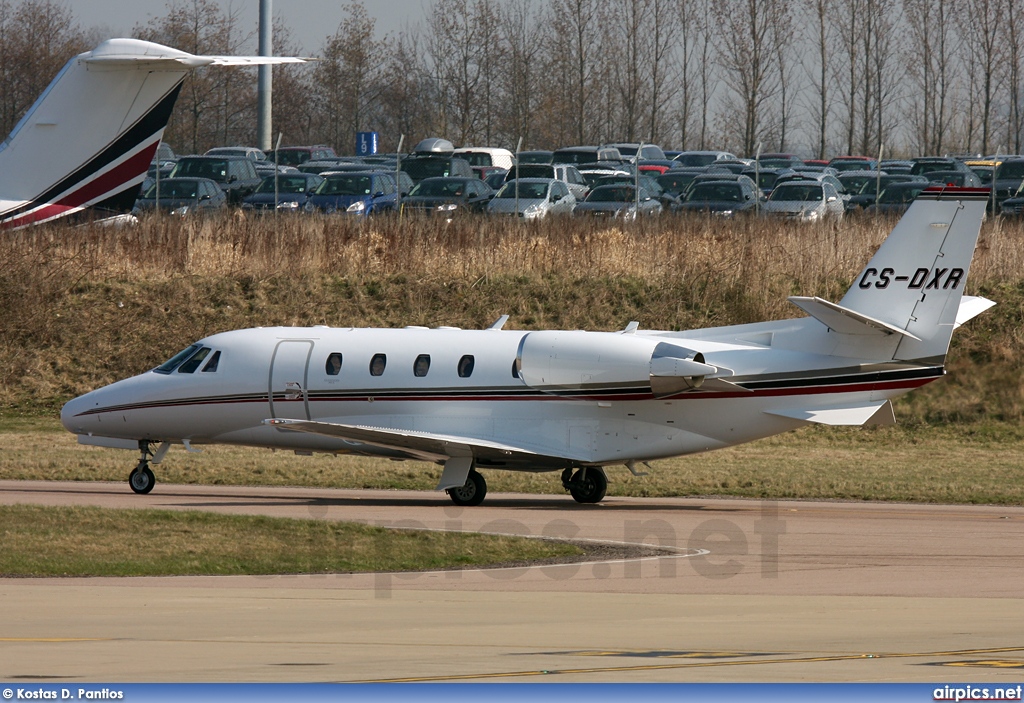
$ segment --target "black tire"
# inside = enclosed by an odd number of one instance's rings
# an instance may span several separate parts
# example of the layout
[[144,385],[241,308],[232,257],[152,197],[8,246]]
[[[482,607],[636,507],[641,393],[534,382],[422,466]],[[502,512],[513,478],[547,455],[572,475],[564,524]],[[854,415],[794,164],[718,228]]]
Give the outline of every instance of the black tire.
[[155,485],[155,476],[148,466],[140,462],[140,465],[135,468],[130,474],[128,480],[131,490],[137,494],[149,494]]
[[602,469],[595,467],[584,469],[579,469],[572,478],[569,489],[573,499],[582,504],[593,504],[598,503],[605,498],[607,490],[607,479]]
[[471,470],[468,475],[466,483],[462,487],[447,489],[447,493],[451,499],[456,505],[463,506],[476,506],[482,503],[486,495],[487,490],[485,478],[477,471]]

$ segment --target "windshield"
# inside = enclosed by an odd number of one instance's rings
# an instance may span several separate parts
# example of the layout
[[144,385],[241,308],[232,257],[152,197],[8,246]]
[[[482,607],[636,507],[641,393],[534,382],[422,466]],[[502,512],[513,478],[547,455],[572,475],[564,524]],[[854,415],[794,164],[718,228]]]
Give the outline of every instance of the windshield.
[[430,177],[445,177],[450,175],[450,170],[451,160],[443,158],[417,158],[413,159],[404,160],[401,165],[401,170],[406,172],[412,179],[418,181]]
[[656,178],[656,180],[662,187],[666,191],[672,193],[682,193],[686,188],[694,178],[695,174],[677,175],[666,174]]
[[297,166],[309,160],[311,155],[309,151],[303,150],[281,150],[276,153],[276,162],[281,165]]
[[156,373],[169,374],[185,360],[191,356],[196,351],[202,347],[198,344],[193,344],[175,355],[167,361],[154,369]]
[[455,197],[462,196],[465,190],[465,182],[460,180],[459,181],[427,179],[416,185],[409,193],[410,196],[447,197]]
[[490,154],[486,152],[460,152],[457,156],[469,162],[470,166],[487,167],[494,165]]
[[797,202],[820,201],[823,199],[823,190],[821,185],[816,184],[784,185],[774,189],[769,197],[769,201],[778,202]]
[[633,202],[636,198],[636,192],[634,188],[627,186],[601,186],[593,190],[586,198],[586,202]]
[[513,181],[506,184],[500,190],[495,197],[499,199],[513,199],[517,196],[515,187],[518,183],[518,197],[521,199],[543,199],[547,197],[548,189],[548,183],[534,183],[518,181]]
[[853,194],[873,194],[875,189],[876,176],[856,176],[854,177],[844,177],[839,179],[847,191]]
[[877,201],[883,204],[900,204],[913,201],[922,191],[929,184],[924,184],[909,186],[895,185],[883,189]]
[[717,156],[713,154],[683,154],[674,159],[686,167],[701,167],[709,165],[717,160]]
[[315,191],[315,195],[331,195],[358,196],[369,195],[371,191],[372,180],[370,176],[362,175],[334,175],[328,177]]
[[552,163],[552,152],[520,152],[518,159],[519,164],[527,164]]
[[592,163],[597,161],[597,150],[587,151],[564,150],[566,151],[558,151],[554,152],[551,163],[566,164],[571,164]]
[[[197,197],[197,191],[198,185],[196,181],[164,181],[159,184],[159,195],[161,199],[193,199]],[[144,197],[147,199],[157,199],[157,184],[153,184],[147,191]]]
[[687,197],[686,202],[728,201],[733,202],[739,202],[743,200],[742,189],[738,184],[732,183],[709,183],[697,183]]
[[999,165],[997,169],[997,179],[1024,179],[1024,161],[1014,161],[1012,162],[1005,162]]
[[178,162],[171,174],[171,177],[176,177],[183,176],[208,178],[222,182],[226,180],[228,170],[226,161],[213,159],[187,159]]
[[[282,193],[305,193],[309,188],[310,181],[304,177],[286,176],[278,176],[277,181],[277,192]],[[272,176],[265,179],[259,187],[258,192],[265,193],[273,193],[275,190],[275,180]]]

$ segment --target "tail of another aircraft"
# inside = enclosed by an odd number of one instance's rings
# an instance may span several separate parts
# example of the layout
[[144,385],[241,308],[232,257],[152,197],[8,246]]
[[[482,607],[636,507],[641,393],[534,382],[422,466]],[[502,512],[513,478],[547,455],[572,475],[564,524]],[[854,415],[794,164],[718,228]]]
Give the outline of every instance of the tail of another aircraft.
[[163,134],[182,83],[189,70],[204,65],[246,65],[299,62],[305,59],[277,57],[231,57],[197,56],[149,42],[131,39],[111,39],[69,61],[0,146],[0,228],[13,228],[44,222],[92,207],[121,211],[130,210]]
[[795,297],[790,300],[834,331],[850,336],[834,353],[841,356],[860,356],[877,351],[898,360],[943,363],[954,328],[993,304],[983,299],[962,296],[990,192],[986,189],[933,187],[923,192],[897,224],[838,305],[816,298]]

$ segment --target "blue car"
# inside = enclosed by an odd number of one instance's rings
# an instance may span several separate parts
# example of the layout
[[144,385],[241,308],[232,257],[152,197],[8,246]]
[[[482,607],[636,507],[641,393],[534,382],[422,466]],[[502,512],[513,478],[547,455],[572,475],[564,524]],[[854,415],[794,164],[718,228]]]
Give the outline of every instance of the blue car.
[[320,175],[325,179],[309,197],[304,207],[305,212],[320,211],[327,214],[340,213],[364,217],[376,213],[395,210],[397,199],[395,180],[393,174],[381,171],[362,171],[360,172],[327,172]]
[[276,199],[276,210],[282,212],[295,212],[301,210],[306,204],[311,193],[325,181],[317,174],[295,173],[278,175],[275,194],[275,178],[271,176],[265,177],[260,186],[254,193],[243,200],[242,206],[244,210],[260,212],[275,210],[275,197]]

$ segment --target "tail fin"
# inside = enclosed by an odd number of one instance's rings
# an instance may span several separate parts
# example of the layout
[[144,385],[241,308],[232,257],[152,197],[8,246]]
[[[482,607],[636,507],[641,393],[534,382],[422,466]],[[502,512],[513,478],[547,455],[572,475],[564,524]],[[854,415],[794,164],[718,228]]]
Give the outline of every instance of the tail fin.
[[48,221],[90,207],[129,211],[166,126],[183,79],[190,70],[198,66],[296,62],[304,60],[280,57],[212,57],[196,56],[150,42],[131,39],[111,39],[69,61],[0,146],[0,230]]
[[790,298],[794,303],[836,331],[841,333],[877,336],[894,360],[943,362],[955,326],[966,281],[990,193],[987,189],[933,187],[925,190],[909,208],[838,305],[815,298]]

